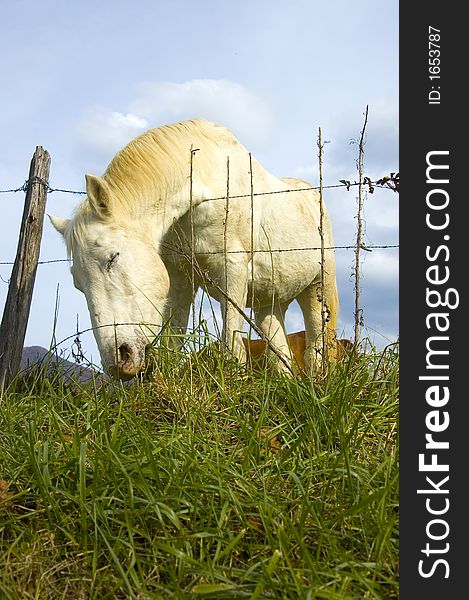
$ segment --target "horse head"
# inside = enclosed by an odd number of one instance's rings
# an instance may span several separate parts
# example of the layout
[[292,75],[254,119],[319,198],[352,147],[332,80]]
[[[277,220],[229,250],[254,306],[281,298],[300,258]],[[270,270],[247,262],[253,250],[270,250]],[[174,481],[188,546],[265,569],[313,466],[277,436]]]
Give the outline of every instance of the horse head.
[[112,193],[102,178],[87,176],[87,199],[71,220],[49,216],[54,227],[64,237],[72,262],[71,271],[75,287],[85,295],[92,325],[104,369],[112,376],[124,379],[130,379],[143,369],[146,348],[160,332],[169,288],[169,277],[164,264],[157,252],[149,230],[144,222],[128,220],[116,210]]

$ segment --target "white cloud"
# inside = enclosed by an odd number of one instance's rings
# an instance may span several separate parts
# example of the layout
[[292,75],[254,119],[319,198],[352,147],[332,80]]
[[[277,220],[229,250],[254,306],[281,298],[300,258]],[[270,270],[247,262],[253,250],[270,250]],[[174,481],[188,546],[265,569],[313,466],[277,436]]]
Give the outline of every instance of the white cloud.
[[[389,103],[380,102],[370,105],[364,140],[364,166],[365,174],[374,178],[380,177],[399,170],[398,163],[399,117],[396,102],[390,99]],[[364,122],[364,114],[351,115],[349,110],[339,114],[331,115],[325,128],[325,136],[331,139],[331,145],[325,148],[325,163],[328,169],[332,168],[342,178],[357,178],[358,174],[356,166],[359,150],[358,143]]]
[[362,253],[366,255],[363,265],[363,275],[365,284],[386,287],[397,285],[399,276],[399,258],[397,252],[386,249],[380,250],[373,250],[372,253]]
[[90,152],[94,163],[98,161],[107,164],[115,153],[135,137],[148,129],[149,125],[146,119],[131,113],[123,114],[116,111],[112,111],[100,106],[96,106],[89,109],[84,115],[78,125],[78,139],[80,147],[80,154],[83,148],[86,153],[88,162],[90,159]]
[[166,82],[148,83],[140,86],[134,99],[129,103],[124,113],[101,106],[95,106],[88,109],[78,123],[77,132],[78,145],[76,153],[80,164],[86,156],[85,170],[103,170],[116,152],[145,130],[181,120],[200,117],[217,122],[229,128],[247,147],[265,144],[272,128],[272,120],[270,112],[261,99],[241,84],[226,80],[205,79],[188,81],[181,83]]
[[139,95],[130,105],[131,112],[144,116],[154,127],[177,121],[197,117],[215,121],[229,128],[245,145],[254,145],[264,142],[270,133],[272,125],[272,117],[270,111],[260,98],[241,84],[226,80],[200,79],[180,83],[166,82],[148,83],[141,86]]
[[294,169],[293,174],[294,177],[305,180],[309,182],[313,185],[317,185],[317,182],[319,178],[319,170],[317,165],[307,165],[305,166],[299,166]]

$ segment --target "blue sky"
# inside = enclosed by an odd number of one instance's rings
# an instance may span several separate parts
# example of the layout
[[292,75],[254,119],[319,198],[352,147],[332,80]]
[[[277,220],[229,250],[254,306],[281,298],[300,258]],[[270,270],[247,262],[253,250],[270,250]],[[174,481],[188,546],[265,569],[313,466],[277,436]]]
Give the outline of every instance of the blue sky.
[[[176,0],[52,1],[19,0],[2,4],[0,18],[0,64],[2,83],[0,94],[0,189],[17,188],[25,181],[34,147],[42,144],[52,156],[51,187],[84,190],[84,172],[101,174],[118,149],[144,130],[191,117],[209,118],[227,126],[274,175],[300,177],[318,185],[316,137],[321,126],[325,145],[324,184],[335,184],[340,179],[356,180],[357,144],[367,104],[369,111],[365,150],[365,174],[375,179],[398,169],[398,3],[388,0],[358,1],[272,0],[202,1]],[[66,262],[39,266],[25,345],[50,346],[54,324],[54,312],[58,287],[59,307],[55,333],[57,342],[74,334],[78,317],[79,329],[90,327],[85,298],[74,288]],[[398,250],[387,249],[364,253],[362,291],[365,326],[363,333],[381,347],[398,336]],[[365,243],[398,244],[398,195],[386,190],[365,197]],[[326,194],[337,246],[353,244],[356,233],[356,189],[331,191]],[[3,215],[0,231],[0,263],[14,260],[24,194],[0,194]],[[351,336],[353,320],[353,253],[349,250],[336,250],[341,310],[338,334]],[[64,244],[47,220],[44,227],[41,260],[65,258]],[[69,217],[81,197],[55,192],[49,196],[47,212]],[[99,356],[91,334],[84,334],[81,342],[90,359],[99,364]],[[11,267],[0,264],[0,296],[4,302]],[[304,328],[297,308],[290,309],[287,322],[289,331]],[[66,353],[70,351],[71,339],[59,347]]]

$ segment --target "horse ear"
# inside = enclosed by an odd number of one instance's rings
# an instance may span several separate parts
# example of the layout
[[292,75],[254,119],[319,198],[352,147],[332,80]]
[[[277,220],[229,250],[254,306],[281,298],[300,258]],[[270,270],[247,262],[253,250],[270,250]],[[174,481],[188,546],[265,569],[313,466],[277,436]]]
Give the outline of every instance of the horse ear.
[[91,206],[98,215],[102,218],[110,216],[112,207],[112,195],[108,185],[102,177],[87,174],[85,175],[86,183],[86,189],[88,200]]
[[48,216],[52,224],[57,231],[63,236],[65,235],[65,231],[70,221],[71,220],[67,219],[48,214]]

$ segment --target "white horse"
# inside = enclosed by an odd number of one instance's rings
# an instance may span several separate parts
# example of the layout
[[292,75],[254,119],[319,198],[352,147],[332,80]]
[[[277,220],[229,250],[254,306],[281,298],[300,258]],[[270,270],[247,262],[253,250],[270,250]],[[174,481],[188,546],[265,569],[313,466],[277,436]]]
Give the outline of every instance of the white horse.
[[[248,152],[226,128],[202,120],[191,120],[150,130],[131,142],[115,156],[102,177],[86,175],[87,197],[70,220],[50,216],[53,225],[66,241],[74,284],[85,295],[95,336],[104,368],[112,375],[126,379],[134,377],[143,367],[146,348],[169,320],[173,330],[185,331],[194,294],[201,284],[221,304],[223,320],[222,340],[241,361],[247,358],[242,340],[243,316],[239,309],[253,307],[256,324],[269,340],[280,370],[287,371],[291,360],[284,323],[284,315],[289,304],[296,298],[304,315],[306,334],[305,362],[310,373],[320,366],[322,347],[320,237],[318,229],[320,221],[319,194],[313,190],[301,191],[308,183],[292,179],[279,179],[268,172]],[[327,325],[329,341],[335,337],[338,303],[331,223],[325,211],[324,227],[325,259],[324,296],[329,318]],[[227,156],[229,160],[229,179],[227,175]]]

